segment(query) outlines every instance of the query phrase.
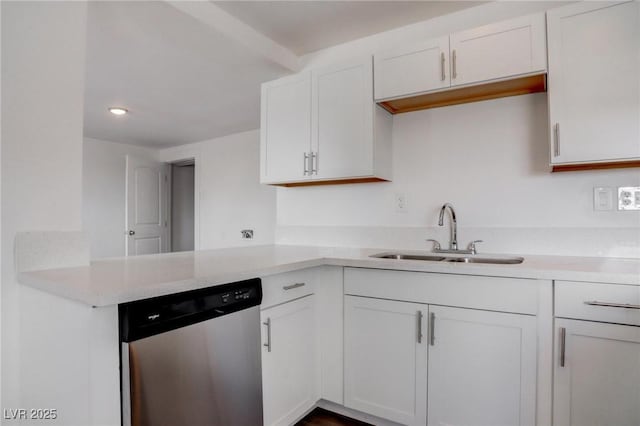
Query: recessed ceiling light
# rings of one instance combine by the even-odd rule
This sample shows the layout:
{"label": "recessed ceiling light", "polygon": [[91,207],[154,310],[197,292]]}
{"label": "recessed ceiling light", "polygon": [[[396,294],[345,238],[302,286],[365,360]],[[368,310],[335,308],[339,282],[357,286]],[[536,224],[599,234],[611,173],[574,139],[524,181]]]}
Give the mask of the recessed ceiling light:
{"label": "recessed ceiling light", "polygon": [[128,110],[124,108],[120,107],[110,107],[108,110],[113,114],[118,116],[127,114],[128,112]]}

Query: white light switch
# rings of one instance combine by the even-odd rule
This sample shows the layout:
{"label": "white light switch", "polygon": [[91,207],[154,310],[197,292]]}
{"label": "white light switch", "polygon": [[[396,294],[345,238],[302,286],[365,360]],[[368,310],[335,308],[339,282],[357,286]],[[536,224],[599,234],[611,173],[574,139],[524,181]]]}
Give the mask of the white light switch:
{"label": "white light switch", "polygon": [[640,210],[640,187],[618,187],[618,210]]}
{"label": "white light switch", "polygon": [[613,210],[613,188],[609,187],[594,187],[594,210],[599,211],[604,211]]}
{"label": "white light switch", "polygon": [[395,202],[396,212],[401,213],[407,213],[408,211],[408,203],[407,199],[406,194],[402,193],[396,193],[395,196]]}

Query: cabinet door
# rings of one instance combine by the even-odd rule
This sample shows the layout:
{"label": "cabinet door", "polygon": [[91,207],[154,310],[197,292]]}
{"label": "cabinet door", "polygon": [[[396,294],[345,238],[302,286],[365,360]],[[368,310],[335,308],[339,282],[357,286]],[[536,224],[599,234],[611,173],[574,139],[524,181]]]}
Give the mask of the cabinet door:
{"label": "cabinet door", "polygon": [[313,172],[313,179],[331,179],[349,177],[370,176],[373,172],[373,96],[372,57],[366,60],[313,71],[313,108],[312,149],[315,154]]}
{"label": "cabinet door", "polygon": [[548,88],[550,121],[551,163],[554,164],[632,159],[640,157],[640,3],[607,4],[586,2],[575,4],[548,11],[549,71],[549,83]]}
{"label": "cabinet door", "polygon": [[303,180],[307,178],[310,162],[306,157],[310,154],[311,146],[311,74],[307,72],[263,84],[261,95],[261,183],[273,183]]}
{"label": "cabinet door", "polygon": [[536,402],[536,316],[510,314],[430,305],[430,329],[428,403],[428,425],[485,425],[497,426],[534,425]]}
{"label": "cabinet door", "polygon": [[319,385],[314,313],[314,296],[312,295],[261,311],[263,349],[262,358],[264,425],[290,425],[315,404],[319,398]]}
{"label": "cabinet door", "polygon": [[605,425],[628,426],[636,426],[640,424],[640,327],[562,319],[556,321],[556,339],[554,389],[554,414],[553,425],[558,426],[600,426]]}
{"label": "cabinet door", "polygon": [[426,357],[426,326],[427,306],[418,304],[351,296],[345,296],[345,406],[368,413],[406,425],[425,425],[426,417],[427,362]]}
{"label": "cabinet door", "polygon": [[518,75],[546,71],[545,14],[536,14],[488,25],[470,30],[455,33],[450,35],[451,61],[451,85],[455,86],[480,82],[488,80],[502,79]]}
{"label": "cabinet door", "polygon": [[420,44],[377,54],[374,59],[375,95],[376,100],[404,96],[432,90],[445,88],[450,86],[449,60],[449,36],[431,40]]}

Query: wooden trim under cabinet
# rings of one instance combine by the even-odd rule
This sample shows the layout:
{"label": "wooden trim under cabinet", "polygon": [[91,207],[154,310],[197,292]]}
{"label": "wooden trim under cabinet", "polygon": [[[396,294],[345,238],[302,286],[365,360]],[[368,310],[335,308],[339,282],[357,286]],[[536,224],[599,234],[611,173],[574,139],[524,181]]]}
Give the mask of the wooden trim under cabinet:
{"label": "wooden trim under cabinet", "polygon": [[629,161],[608,162],[592,163],[568,164],[552,165],[552,172],[584,171],[587,170],[600,170],[622,168],[631,168],[640,167],[640,160],[631,160]]}
{"label": "wooden trim under cabinet", "polygon": [[546,81],[546,74],[538,74],[500,81],[475,85],[466,87],[450,89],[403,98],[379,102],[380,105],[392,114],[402,113],[447,106],[493,99],[542,92],[546,92],[547,88]]}
{"label": "wooden trim under cabinet", "polygon": [[310,186],[329,185],[348,184],[361,183],[384,182],[389,182],[388,180],[380,178],[374,177],[365,177],[363,178],[337,179],[336,180],[310,181],[297,182],[287,183],[277,183],[269,184],[274,186],[293,187]]}

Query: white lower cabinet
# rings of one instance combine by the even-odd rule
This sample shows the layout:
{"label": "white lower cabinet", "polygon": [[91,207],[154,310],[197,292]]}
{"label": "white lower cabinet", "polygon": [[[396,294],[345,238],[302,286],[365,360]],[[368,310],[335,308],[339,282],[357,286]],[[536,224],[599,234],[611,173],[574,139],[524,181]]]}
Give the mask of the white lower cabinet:
{"label": "white lower cabinet", "polygon": [[488,425],[496,426],[535,425],[536,407],[536,316],[436,306],[429,305],[430,329],[428,359],[428,425]]}
{"label": "white lower cabinet", "polygon": [[319,398],[318,357],[316,347],[315,318],[314,296],[310,295],[266,309],[261,312],[263,353],[262,354],[264,426],[287,425],[292,424],[315,404]]}
{"label": "white lower cabinet", "polygon": [[554,426],[599,426],[603,425],[630,426],[640,425],[640,327],[576,320],[556,319],[556,342],[554,384],[554,409],[553,422]]}
{"label": "white lower cabinet", "polygon": [[427,358],[426,329],[427,306],[422,304],[349,296],[345,297],[345,406],[354,409],[407,425],[426,425]]}
{"label": "white lower cabinet", "polygon": [[[539,339],[551,341],[551,282],[543,281],[345,268],[345,362],[345,406],[405,425],[436,426],[456,425],[493,426],[536,426],[539,384],[550,394],[551,384],[544,379],[551,376],[550,353],[548,364],[540,363],[539,346],[547,347]],[[541,327],[537,309],[548,313],[548,329]],[[538,298],[548,294],[548,303]]]}

